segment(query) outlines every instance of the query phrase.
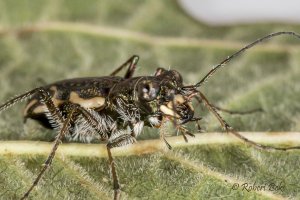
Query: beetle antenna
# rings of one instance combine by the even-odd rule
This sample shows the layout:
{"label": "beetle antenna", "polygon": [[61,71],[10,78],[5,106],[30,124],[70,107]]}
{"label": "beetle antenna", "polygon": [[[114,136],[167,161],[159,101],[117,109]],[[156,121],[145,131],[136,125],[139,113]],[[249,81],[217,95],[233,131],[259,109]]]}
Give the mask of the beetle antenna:
{"label": "beetle antenna", "polygon": [[229,56],[217,65],[212,68],[204,77],[201,81],[192,86],[186,86],[186,88],[191,88],[189,87],[195,88],[199,87],[205,83],[217,70],[224,66],[234,58],[240,55],[245,52],[245,51],[262,42],[271,38],[281,35],[291,35],[300,39],[300,35],[294,32],[288,31],[281,31],[283,32],[278,32],[272,33],[261,38],[260,38],[253,42],[247,45],[241,49],[230,56]]}
{"label": "beetle antenna", "polygon": [[227,133],[231,133],[232,134],[238,138],[246,143],[254,146],[259,149],[272,150],[276,150],[285,151],[289,150],[300,149],[300,146],[284,147],[277,147],[266,145],[260,144],[245,137],[238,132],[233,129],[221,116],[217,111],[210,103],[204,95],[203,93],[199,92],[199,94],[205,105],[208,109],[217,119],[220,123],[222,127],[226,130]]}

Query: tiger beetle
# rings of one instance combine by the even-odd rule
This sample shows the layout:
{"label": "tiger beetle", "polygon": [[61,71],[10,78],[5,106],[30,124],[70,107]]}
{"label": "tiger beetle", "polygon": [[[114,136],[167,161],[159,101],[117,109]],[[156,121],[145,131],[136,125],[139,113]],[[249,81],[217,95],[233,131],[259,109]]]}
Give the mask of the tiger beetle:
{"label": "tiger beetle", "polygon": [[[218,111],[227,112],[231,114],[245,114],[260,111],[260,109],[243,112],[236,112],[223,109],[212,104],[199,89],[213,74],[235,57],[263,41],[279,35],[290,35],[300,38],[299,34],[292,32],[276,32],[261,38],[251,43],[225,59],[220,63],[214,67],[198,82],[192,85],[184,85],[182,77],[180,73],[174,70],[167,70],[163,68],[158,68],[153,76],[141,76],[133,77],[139,58],[136,54],[130,58],[108,76],[96,77],[79,78],[64,80],[33,89],[8,101],[0,106],[0,112],[23,100],[28,100],[28,101],[23,113],[25,122],[28,118],[35,120],[45,127],[51,129],[55,129],[58,133],[53,145],[52,149],[41,170],[28,190],[20,199],[24,199],[28,197],[30,193],[38,183],[51,164],[59,145],[64,138],[89,142],[94,139],[107,142],[107,148],[109,163],[113,179],[114,199],[120,199],[120,185],[111,151],[112,148],[128,145],[136,142],[136,138],[142,131],[144,126],[158,128],[168,121],[171,121],[176,129],[181,132],[185,140],[188,141],[186,135],[195,136],[183,126],[190,121],[196,123],[200,129],[198,122],[201,118],[194,116],[195,112],[192,103],[193,99],[205,105],[208,109],[218,120],[227,133],[230,133],[247,143],[261,149],[287,150],[296,149],[300,149],[300,146],[288,147],[276,147],[259,144],[246,138],[232,128],[221,116]],[[127,67],[127,71],[123,77],[116,76],[120,71]],[[161,137],[169,148],[171,148],[162,132]]]}

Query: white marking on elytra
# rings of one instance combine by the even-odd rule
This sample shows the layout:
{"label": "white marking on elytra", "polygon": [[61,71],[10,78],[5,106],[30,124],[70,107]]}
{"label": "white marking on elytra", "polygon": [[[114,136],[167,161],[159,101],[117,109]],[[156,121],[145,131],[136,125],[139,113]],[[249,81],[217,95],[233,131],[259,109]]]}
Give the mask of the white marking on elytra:
{"label": "white marking on elytra", "polygon": [[[51,88],[50,86],[50,90],[51,90],[55,93],[52,96],[51,101],[52,99],[53,104],[57,107],[66,101],[62,100],[61,101],[58,97],[58,91],[56,86],[52,86]],[[45,113],[47,112],[47,108],[46,105],[42,104],[44,105],[40,105],[34,108],[33,113],[37,114],[41,113]]]}
{"label": "white marking on elytra", "polygon": [[26,116],[28,111],[30,108],[32,106],[38,102],[38,100],[36,99],[34,99],[30,101],[26,106],[23,112],[23,115]]}
{"label": "white marking on elytra", "polygon": [[73,92],[70,93],[70,97],[69,100],[71,103],[78,104],[83,107],[86,108],[100,108],[104,106],[105,104],[105,98],[103,97],[95,97],[87,99],[81,98],[78,93],[77,93],[73,91]]}

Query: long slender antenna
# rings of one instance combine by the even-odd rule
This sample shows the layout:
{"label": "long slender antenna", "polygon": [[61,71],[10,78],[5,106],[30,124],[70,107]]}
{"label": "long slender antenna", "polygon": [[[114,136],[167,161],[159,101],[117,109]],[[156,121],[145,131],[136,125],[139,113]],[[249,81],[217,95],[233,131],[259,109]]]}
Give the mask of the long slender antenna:
{"label": "long slender antenna", "polygon": [[202,100],[204,101],[205,105],[208,109],[217,119],[220,123],[222,127],[226,130],[227,133],[231,133],[232,134],[243,141],[260,149],[273,150],[287,151],[288,150],[300,149],[300,146],[284,147],[277,147],[266,145],[260,144],[245,137],[238,132],[233,129],[221,116],[216,110],[210,103],[204,95],[203,93],[199,92],[199,94]]}
{"label": "long slender antenna", "polygon": [[[212,68],[204,78],[193,86],[189,86],[195,88],[199,87],[203,84],[219,69],[224,66],[233,59],[233,58],[238,56],[247,50],[260,43],[273,37],[281,35],[291,35],[296,37],[300,39],[300,35],[294,32],[286,31],[282,31],[284,32],[278,32],[272,33],[261,38],[247,45],[241,49],[230,56],[229,56],[220,63]],[[187,87],[189,87],[188,85]]]}

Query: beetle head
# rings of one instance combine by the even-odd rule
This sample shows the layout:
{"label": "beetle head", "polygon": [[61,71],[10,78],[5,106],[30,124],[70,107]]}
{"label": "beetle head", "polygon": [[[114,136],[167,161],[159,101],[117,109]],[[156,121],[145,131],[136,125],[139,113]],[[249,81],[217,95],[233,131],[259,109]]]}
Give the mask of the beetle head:
{"label": "beetle head", "polygon": [[172,70],[167,70],[162,68],[158,68],[154,76],[144,78],[139,81],[136,86],[138,100],[137,101],[140,107],[145,109],[143,110],[147,110],[148,114],[159,113],[163,116],[170,117],[178,119],[180,123],[184,123],[188,121],[193,118],[194,114],[194,110],[192,106],[190,100],[186,99],[182,90],[183,85],[183,81],[182,77],[178,71]]}

